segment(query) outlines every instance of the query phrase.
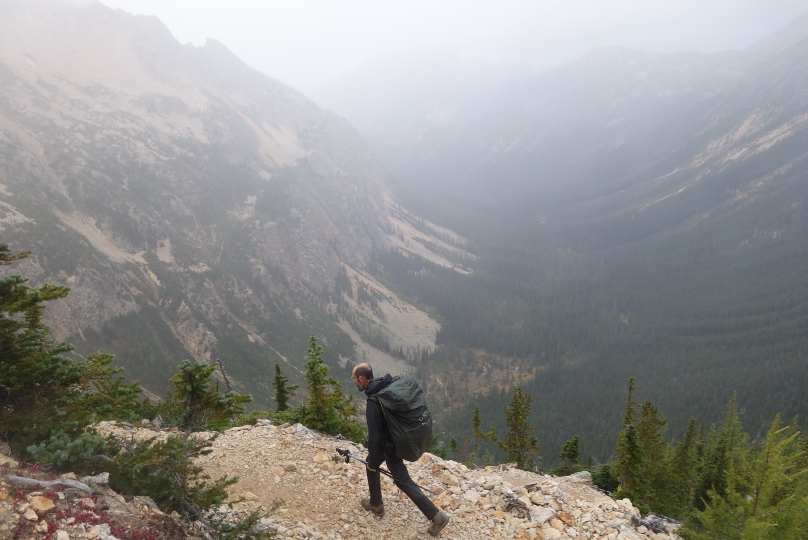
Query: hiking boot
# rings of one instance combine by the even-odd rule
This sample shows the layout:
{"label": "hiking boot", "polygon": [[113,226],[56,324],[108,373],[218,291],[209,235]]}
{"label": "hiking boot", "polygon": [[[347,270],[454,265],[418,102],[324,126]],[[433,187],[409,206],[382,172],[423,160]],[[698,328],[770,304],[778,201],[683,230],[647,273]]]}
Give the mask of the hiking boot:
{"label": "hiking boot", "polygon": [[439,535],[440,533],[450,521],[450,516],[443,511],[439,511],[433,519],[431,524],[427,531],[430,535],[435,536]]}
{"label": "hiking boot", "polygon": [[379,517],[383,516],[385,512],[383,504],[376,506],[372,505],[369,498],[363,498],[360,502],[362,507],[366,510],[371,512]]}

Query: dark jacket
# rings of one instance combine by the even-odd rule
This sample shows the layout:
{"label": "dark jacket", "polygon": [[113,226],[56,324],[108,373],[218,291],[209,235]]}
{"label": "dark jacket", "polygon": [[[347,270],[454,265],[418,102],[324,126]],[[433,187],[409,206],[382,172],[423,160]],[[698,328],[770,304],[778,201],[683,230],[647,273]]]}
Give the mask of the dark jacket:
{"label": "dark jacket", "polygon": [[368,385],[365,391],[367,397],[366,416],[368,431],[368,465],[371,469],[375,469],[385,461],[385,448],[389,452],[395,449],[389,429],[378,401],[375,397],[377,393],[392,382],[392,377],[389,373],[381,377],[375,378]]}

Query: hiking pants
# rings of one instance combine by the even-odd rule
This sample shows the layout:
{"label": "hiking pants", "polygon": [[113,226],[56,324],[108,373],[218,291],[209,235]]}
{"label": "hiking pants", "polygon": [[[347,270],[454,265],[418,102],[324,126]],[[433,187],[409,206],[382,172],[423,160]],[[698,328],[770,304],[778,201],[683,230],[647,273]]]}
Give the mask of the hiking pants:
{"label": "hiking pants", "polygon": [[[439,511],[429,498],[422,493],[412,480],[405,464],[397,455],[394,446],[389,444],[383,444],[383,450],[387,467],[390,473],[402,481],[394,480],[395,485],[408,496],[430,522]],[[377,507],[383,503],[382,499],[380,473],[366,467],[370,496],[370,504]]]}

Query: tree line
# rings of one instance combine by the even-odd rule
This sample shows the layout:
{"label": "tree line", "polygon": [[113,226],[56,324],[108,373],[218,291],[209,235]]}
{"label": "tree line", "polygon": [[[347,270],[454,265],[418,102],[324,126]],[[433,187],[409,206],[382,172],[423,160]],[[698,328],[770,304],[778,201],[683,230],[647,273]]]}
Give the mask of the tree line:
{"label": "tree line", "polygon": [[[563,444],[559,453],[560,467],[548,470],[551,474],[564,475],[585,470],[590,471],[595,485],[619,499],[628,497],[643,514],[656,513],[680,520],[684,525],[678,532],[687,540],[772,538],[803,540],[808,538],[808,438],[792,424],[785,425],[778,413],[763,438],[755,439],[746,434],[741,426],[736,398],[730,399],[722,423],[707,428],[699,426],[695,418],[691,418],[681,439],[666,440],[667,421],[651,401],[635,402],[636,383],[629,377],[626,405],[623,412],[622,427],[616,438],[614,455],[606,462],[598,465],[581,463],[580,439],[577,434]],[[538,471],[540,451],[533,427],[528,420],[532,397],[516,387],[510,404],[505,407],[506,435],[501,439],[493,422],[488,432],[481,431],[480,408],[476,407],[471,420],[474,436],[473,449],[465,440],[462,448],[453,437],[446,448],[471,466],[480,465],[479,441],[492,441],[505,453],[506,459],[522,469]]]}

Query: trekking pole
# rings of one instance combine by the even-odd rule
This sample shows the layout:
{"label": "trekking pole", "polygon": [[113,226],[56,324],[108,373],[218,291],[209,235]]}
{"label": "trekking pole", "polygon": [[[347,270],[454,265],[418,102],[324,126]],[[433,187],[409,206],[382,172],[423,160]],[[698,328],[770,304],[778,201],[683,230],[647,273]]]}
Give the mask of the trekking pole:
{"label": "trekking pole", "polygon": [[[410,479],[408,480],[402,479],[391,473],[388,470],[378,467],[378,472],[382,473],[397,482],[404,483],[409,483],[421,489],[429,492],[434,495],[438,495],[433,490],[421,486]],[[336,448],[337,453],[344,457],[346,464],[350,462],[350,458],[353,458],[354,460],[364,464],[369,468],[368,462],[350,453],[350,451],[346,449],[342,449]]]}

